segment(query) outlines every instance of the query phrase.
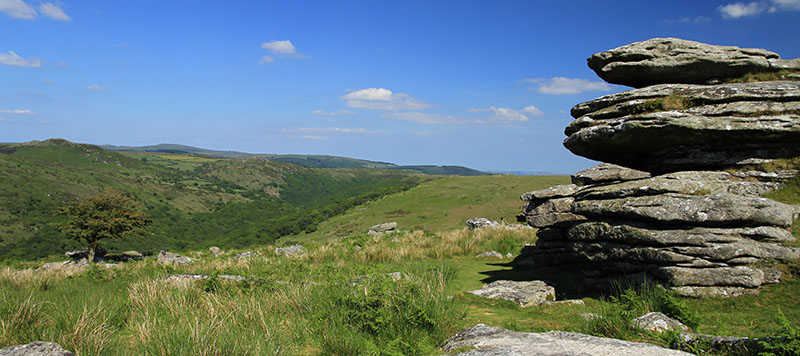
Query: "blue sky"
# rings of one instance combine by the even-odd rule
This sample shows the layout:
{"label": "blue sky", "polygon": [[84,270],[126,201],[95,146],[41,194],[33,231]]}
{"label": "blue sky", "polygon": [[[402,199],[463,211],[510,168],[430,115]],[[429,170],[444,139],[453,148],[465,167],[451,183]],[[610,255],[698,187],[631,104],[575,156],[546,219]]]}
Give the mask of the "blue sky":
{"label": "blue sky", "polygon": [[715,44],[770,49],[785,58],[800,58],[800,0],[728,1],[413,1],[214,1],[0,0],[0,142],[18,142],[56,137],[94,144],[137,145],[177,143],[209,148],[259,153],[329,154],[404,164],[443,164],[462,165],[484,170],[574,172],[595,163],[573,155],[562,146],[564,127],[570,122],[569,109],[580,102],[629,88],[604,84],[585,64],[591,54],[652,37],[675,37]]}

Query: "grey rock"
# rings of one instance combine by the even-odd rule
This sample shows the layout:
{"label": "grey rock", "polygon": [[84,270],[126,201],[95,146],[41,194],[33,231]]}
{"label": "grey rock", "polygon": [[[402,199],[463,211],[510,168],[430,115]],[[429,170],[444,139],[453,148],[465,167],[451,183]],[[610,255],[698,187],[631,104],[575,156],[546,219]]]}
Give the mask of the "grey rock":
{"label": "grey rock", "polygon": [[520,196],[520,199],[524,201],[529,201],[537,199],[547,199],[565,197],[573,196],[572,195],[579,190],[578,186],[574,184],[567,185],[559,185],[548,188],[541,190],[533,191],[525,193]]}
{"label": "grey rock", "polygon": [[791,169],[793,170],[778,170],[769,172],[752,170],[735,172],[734,171],[733,175],[740,178],[754,178],[763,181],[771,181],[775,180],[782,181],[791,179],[799,175],[800,171]]}
{"label": "grey rock", "polygon": [[189,264],[194,262],[194,259],[174,253],[162,250],[161,250],[157,257],[157,261],[160,263],[173,264]]}
{"label": "grey rock", "polygon": [[[197,280],[205,280],[211,277],[209,274],[174,274],[163,278],[169,281]],[[239,282],[245,280],[245,278],[241,276],[237,275],[229,275],[224,274],[216,276],[219,279],[229,281],[234,281]]]}
{"label": "grey rock", "polygon": [[692,355],[683,351],[671,350],[650,344],[625,341],[616,339],[596,337],[577,333],[558,331],[553,331],[542,333],[531,333],[517,332],[483,324],[479,324],[473,327],[460,331],[446,341],[442,347],[444,351],[449,352],[466,347],[474,347],[474,349],[456,354],[462,356],[529,356],[538,355],[561,356],[571,355],[590,356],[604,356],[608,355],[629,356],[685,356]]}
{"label": "grey rock", "polygon": [[126,262],[142,260],[144,259],[144,256],[140,253],[136,251],[131,250],[129,251],[125,251],[121,253],[115,254],[109,254],[104,257],[107,260],[118,262]]}
{"label": "grey rock", "polygon": [[[795,157],[800,155],[800,147],[794,143],[800,141],[800,81],[782,81],[716,85],[712,86],[680,85],[660,85],[607,96],[575,106],[571,112],[579,118],[567,126],[565,133],[568,137],[563,143],[573,153],[587,158],[616,164],[653,173],[751,164],[760,160]],[[642,112],[637,108],[650,100],[666,100],[665,97],[677,97],[689,103],[687,108],[677,109],[664,108],[654,112]]]}
{"label": "grey rock", "polygon": [[729,351],[734,350],[751,351],[747,354],[754,354],[759,351],[763,350],[762,342],[770,342],[773,338],[754,338],[731,336],[717,336],[684,332],[679,334],[680,343],[671,347],[683,347],[693,345],[701,345],[702,349],[710,351],[717,350],[724,350]]}
{"label": "grey rock", "polygon": [[541,304],[542,305],[550,306],[559,305],[585,305],[584,301],[580,299],[566,299],[568,300],[552,301],[546,301]]}
{"label": "grey rock", "polygon": [[688,327],[679,321],[668,316],[660,312],[652,312],[636,318],[632,320],[631,324],[633,327],[648,331],[659,333],[663,333],[665,331],[677,330],[682,331],[689,331]]}
{"label": "grey rock", "polygon": [[503,258],[503,255],[496,251],[492,250],[493,251],[488,251],[480,254],[475,257],[493,257],[501,259]]}
{"label": "grey rock", "polygon": [[522,281],[496,280],[478,290],[473,290],[469,292],[482,297],[493,299],[503,299],[511,301],[522,307],[534,305],[539,305],[549,300],[551,301],[555,300],[555,289],[543,281]]}
{"label": "grey rock", "polygon": [[257,253],[250,251],[244,251],[246,252],[239,253],[233,256],[235,258],[239,259],[243,258],[247,258],[256,255]]}
{"label": "grey rock", "polygon": [[589,217],[630,219],[635,220],[656,222],[666,225],[690,224],[697,226],[780,226],[787,227],[791,225],[794,212],[793,207],[766,198],[744,197],[726,193],[699,196],[682,194],[669,193],[660,195],[633,197],[617,199],[576,201],[573,205],[573,213]]}
{"label": "grey rock", "polygon": [[275,248],[275,254],[279,256],[298,257],[305,256],[307,249],[300,244],[296,244],[288,247],[283,247]]}
{"label": "grey rock", "polygon": [[477,218],[473,218],[466,221],[466,225],[471,229],[478,229],[490,227],[497,227],[501,225],[496,221],[485,218],[479,217]]}
{"label": "grey rock", "polygon": [[696,268],[674,267],[660,267],[658,272],[664,280],[671,285],[676,287],[685,286],[719,286],[728,287],[726,286],[749,288],[756,288],[764,284],[764,272],[758,269],[741,266],[733,267],[707,268]]}
{"label": "grey rock", "polygon": [[633,43],[604,52],[595,54],[587,60],[589,67],[595,71],[599,77],[610,83],[639,87],[664,83],[685,83],[704,84],[713,80],[722,81],[739,77],[749,73],[772,72],[781,69],[794,69],[794,63],[787,61],[781,61],[778,54],[766,50],[712,45],[675,38],[656,38]]}
{"label": "grey rock", "polygon": [[215,257],[216,257],[222,254],[222,252],[220,248],[215,246],[213,246],[209,248],[209,252]]}
{"label": "grey rock", "polygon": [[680,287],[671,287],[670,289],[682,296],[696,298],[734,298],[747,295],[755,295],[759,294],[759,289],[754,288],[734,287],[706,286],[682,286]]}
{"label": "grey rock", "polygon": [[60,262],[54,262],[46,263],[42,265],[41,269],[48,270],[55,270],[64,268],[69,265],[71,261],[64,261]]}
{"label": "grey rock", "polygon": [[368,234],[373,235],[378,235],[391,232],[395,232],[397,229],[397,223],[395,222],[385,222],[387,223],[383,223],[372,226],[368,232]]}
{"label": "grey rock", "polygon": [[539,228],[569,224],[587,220],[583,216],[573,213],[573,208],[574,198],[570,197],[565,197],[546,200],[533,200],[528,203],[525,210],[526,221],[530,226]]}
{"label": "grey rock", "polygon": [[53,342],[48,342],[36,341],[28,344],[12,346],[0,349],[0,356],[76,356],[71,352],[67,351],[58,344]]}
{"label": "grey rock", "polygon": [[729,193],[739,195],[758,197],[768,192],[778,189],[782,184],[775,182],[769,182],[751,181],[740,178],[726,172],[710,171],[681,171],[633,181],[592,186],[582,190],[576,194],[576,198],[582,200],[592,199],[591,200],[662,194],[667,193],[676,193],[694,195],[703,195],[715,193]]}
{"label": "grey rock", "polygon": [[571,175],[571,180],[573,184],[580,186],[601,183],[619,181],[626,181],[646,178],[651,175],[647,172],[632,169],[609,163],[603,163],[578,172]]}

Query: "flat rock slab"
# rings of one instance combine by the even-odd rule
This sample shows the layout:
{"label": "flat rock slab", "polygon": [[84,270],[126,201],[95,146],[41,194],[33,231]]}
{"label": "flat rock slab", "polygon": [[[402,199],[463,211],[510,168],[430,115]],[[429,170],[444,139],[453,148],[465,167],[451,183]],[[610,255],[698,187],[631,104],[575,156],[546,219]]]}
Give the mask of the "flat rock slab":
{"label": "flat rock slab", "polygon": [[575,184],[570,184],[566,185],[559,185],[540,190],[528,192],[521,195],[520,199],[524,201],[530,201],[540,199],[550,199],[554,198],[567,197],[571,196],[579,190],[579,187]]}
{"label": "flat rock slab", "polygon": [[369,228],[368,234],[372,235],[377,234],[382,234],[396,231],[397,229],[397,223],[395,222],[388,222],[379,224],[373,226]]}
{"label": "flat rock slab", "polygon": [[466,225],[471,229],[477,229],[491,227],[497,227],[501,225],[496,221],[481,217],[473,218],[466,221]]}
{"label": "flat rock slab", "polygon": [[664,83],[686,83],[703,84],[713,80],[724,80],[737,78],[749,73],[770,72],[782,69],[794,69],[792,61],[782,61],[778,54],[766,50],[712,45],[675,38],[655,38],[633,43],[604,52],[595,54],[587,60],[588,66],[596,72],[598,76],[610,83],[639,87]]}
{"label": "flat rock slab", "polygon": [[18,345],[0,349],[0,356],[75,356],[73,353],[65,350],[58,344],[53,342],[48,342],[36,341],[31,343],[23,345]]}
{"label": "flat rock slab", "polygon": [[482,297],[493,299],[503,299],[511,301],[522,307],[534,305],[539,305],[547,301],[555,301],[555,289],[543,281],[520,281],[498,280],[487,285],[478,290],[473,290],[469,292]]}
{"label": "flat rock slab", "polygon": [[626,181],[640,179],[650,176],[648,172],[641,171],[609,163],[603,163],[578,172],[571,175],[571,179],[572,183],[579,186],[583,186],[591,184],[619,181]]}
{"label": "flat rock slab", "polygon": [[456,354],[462,356],[562,356],[569,355],[592,356],[688,356],[692,354],[649,344],[625,341],[616,339],[596,337],[578,333],[555,331],[540,333],[533,333],[517,332],[483,324],[479,324],[471,328],[460,331],[444,343],[443,348],[448,353],[463,347],[474,347],[475,349]]}

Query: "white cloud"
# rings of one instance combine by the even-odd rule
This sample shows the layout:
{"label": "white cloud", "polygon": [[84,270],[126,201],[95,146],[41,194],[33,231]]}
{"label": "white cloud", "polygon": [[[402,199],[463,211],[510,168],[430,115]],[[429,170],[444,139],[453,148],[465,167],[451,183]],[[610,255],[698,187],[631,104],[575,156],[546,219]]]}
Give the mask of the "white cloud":
{"label": "white cloud", "polygon": [[463,124],[475,122],[475,120],[466,119],[448,115],[431,114],[415,112],[407,112],[403,113],[387,113],[382,116],[384,117],[391,118],[413,122],[423,124]]}
{"label": "white cloud", "polygon": [[303,135],[305,136],[301,136],[301,138],[305,139],[322,140],[327,140],[327,138],[326,137],[311,135]]}
{"label": "white cloud", "polygon": [[0,0],[0,13],[3,13],[13,18],[31,20],[35,19],[37,15],[36,10],[32,7],[21,0]]}
{"label": "white cloud", "polygon": [[28,109],[17,109],[15,110],[0,110],[0,114],[7,114],[26,115],[32,115],[35,113]]}
{"label": "white cloud", "polygon": [[[467,110],[470,112],[489,112],[489,121],[499,123],[522,122],[527,121],[528,117],[518,111],[514,109],[506,108],[500,108],[492,106],[488,108],[474,108]],[[529,108],[538,111],[535,107],[531,106]],[[538,114],[541,114],[540,110]]]}
{"label": "white cloud", "polygon": [[96,84],[92,84],[94,85],[87,86],[85,89],[85,91],[96,92],[102,91],[106,91],[110,90],[110,88]]}
{"label": "white cloud", "polygon": [[261,64],[268,64],[274,62],[274,60],[272,57],[266,55],[262,57],[261,57],[258,63]]}
{"label": "white cloud", "polygon": [[286,129],[281,130],[284,132],[288,132],[292,133],[296,132],[301,133],[333,133],[356,134],[378,134],[383,132],[381,131],[373,131],[367,130],[363,128],[345,128],[326,127],[322,128],[308,128]]}
{"label": "white cloud", "polygon": [[535,106],[531,105],[526,107],[521,110],[520,111],[520,112],[533,116],[538,116],[543,115],[543,112]]}
{"label": "white cloud", "polygon": [[350,115],[355,114],[354,112],[346,110],[341,110],[332,112],[328,112],[323,110],[315,110],[311,112],[313,113],[312,114],[320,116],[331,116]]}
{"label": "white cloud", "polygon": [[346,100],[347,107],[377,110],[420,110],[430,107],[430,104],[412,97],[406,94],[400,93],[394,93],[390,90],[383,88],[369,88],[353,91],[341,97],[342,100]]}
{"label": "white cloud", "polygon": [[711,21],[711,19],[707,17],[703,16],[697,16],[693,18],[687,17],[676,19],[665,19],[663,23],[670,24],[701,24],[706,23]]}
{"label": "white cloud", "polygon": [[39,10],[43,16],[56,20],[61,21],[68,22],[72,20],[69,16],[65,14],[65,13],[59,4],[51,3],[44,3],[39,6]]}
{"label": "white cloud", "polygon": [[525,81],[532,83],[538,83],[539,85],[537,89],[540,93],[549,94],[576,94],[588,91],[608,91],[612,88],[607,84],[603,82],[576,78],[555,77],[548,79],[525,79]]}
{"label": "white cloud", "polygon": [[307,58],[298,52],[296,47],[288,40],[284,40],[282,41],[276,41],[266,42],[262,43],[261,47],[267,50],[272,56],[265,55],[259,60],[259,64],[268,64],[274,62],[274,56],[281,58]]}
{"label": "white cloud", "polygon": [[767,8],[764,3],[756,2],[751,2],[746,4],[738,2],[718,7],[718,9],[722,14],[723,18],[732,18],[736,19],[745,16],[753,16],[761,13],[767,10]]}
{"label": "white cloud", "polygon": [[10,51],[7,53],[0,53],[0,64],[19,67],[25,67],[38,68],[42,66],[40,58],[30,58],[26,59],[19,56],[14,51]]}
{"label": "white cloud", "polygon": [[781,11],[796,11],[800,10],[800,0],[772,0],[768,1],[752,2],[746,4],[741,2],[740,2],[719,6],[718,9],[721,13],[723,18],[730,19],[737,19],[741,17],[751,16],[755,16],[765,12],[769,13],[773,13]]}

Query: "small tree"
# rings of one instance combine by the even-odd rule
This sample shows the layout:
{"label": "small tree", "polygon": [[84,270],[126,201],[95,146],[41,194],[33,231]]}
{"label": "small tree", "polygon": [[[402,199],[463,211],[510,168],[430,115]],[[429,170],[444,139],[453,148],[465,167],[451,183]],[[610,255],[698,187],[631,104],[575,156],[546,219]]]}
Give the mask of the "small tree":
{"label": "small tree", "polygon": [[77,201],[60,209],[60,213],[67,216],[67,221],[60,225],[60,230],[75,239],[85,241],[89,250],[89,262],[93,261],[98,242],[102,239],[112,239],[140,233],[151,221],[142,210],[140,205],[120,191],[111,188],[101,193]]}

